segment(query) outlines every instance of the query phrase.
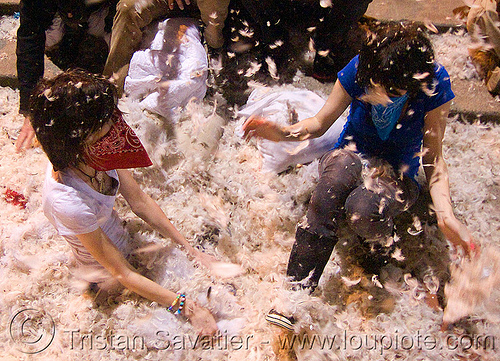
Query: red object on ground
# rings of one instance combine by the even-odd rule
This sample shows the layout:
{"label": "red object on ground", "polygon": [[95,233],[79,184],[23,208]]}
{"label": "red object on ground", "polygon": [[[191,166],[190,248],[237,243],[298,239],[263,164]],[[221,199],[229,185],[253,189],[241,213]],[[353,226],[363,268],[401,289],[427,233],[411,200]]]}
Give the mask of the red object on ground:
{"label": "red object on ground", "polygon": [[4,199],[9,203],[19,206],[23,209],[25,209],[28,201],[22,194],[10,189],[11,188],[7,188],[4,193]]}

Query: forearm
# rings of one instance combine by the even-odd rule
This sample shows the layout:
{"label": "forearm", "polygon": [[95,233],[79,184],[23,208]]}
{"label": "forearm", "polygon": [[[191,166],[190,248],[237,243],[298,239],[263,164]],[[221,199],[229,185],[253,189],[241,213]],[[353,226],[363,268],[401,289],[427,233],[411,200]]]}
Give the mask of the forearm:
{"label": "forearm", "polygon": [[454,218],[454,215],[451,202],[448,171],[444,158],[440,157],[432,163],[425,163],[425,171],[429,187],[429,190],[433,204],[433,207],[437,217],[439,225],[441,224],[447,219]]}
{"label": "forearm", "polygon": [[293,125],[284,128],[287,140],[305,140],[311,138],[316,138],[322,136],[330,127],[342,114],[352,101],[352,99],[338,80],[337,80],[327,100],[321,109],[315,116],[303,120]]}
{"label": "forearm", "polygon": [[182,235],[172,224],[159,206],[150,196],[143,192],[134,179],[129,170],[117,170],[120,181],[120,191],[131,207],[132,211],[156,230],[165,237],[170,238],[175,242],[185,248],[188,253],[195,255],[196,251],[187,241]]}
{"label": "forearm", "polygon": [[282,128],[282,141],[302,141],[307,139],[320,137],[322,135],[326,132],[326,129],[323,129],[323,126],[318,119],[316,115],[315,117],[307,118],[293,125],[287,126]]}
{"label": "forearm", "polygon": [[161,305],[168,306],[173,302],[176,296],[176,293],[166,289],[153,281],[141,275],[134,270],[113,275],[117,281],[129,290],[149,300],[156,302]]}
{"label": "forearm", "polygon": [[179,231],[175,227],[166,216],[163,211],[151,197],[144,193],[143,193],[141,202],[133,208],[133,212],[165,237],[171,239],[176,243],[182,246],[189,254],[194,255],[196,251]]}

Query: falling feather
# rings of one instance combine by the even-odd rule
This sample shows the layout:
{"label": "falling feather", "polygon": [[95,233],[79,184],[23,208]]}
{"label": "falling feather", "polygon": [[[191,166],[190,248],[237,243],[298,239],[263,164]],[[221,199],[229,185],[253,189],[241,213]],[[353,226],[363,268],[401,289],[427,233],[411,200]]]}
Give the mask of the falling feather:
{"label": "falling feather", "polygon": [[244,269],[240,266],[235,264],[222,262],[213,262],[210,267],[211,273],[221,278],[233,278],[240,275],[244,273]]}
{"label": "falling feather", "polygon": [[332,4],[332,0],[320,0],[320,5],[322,8],[326,8],[334,6]]}
{"label": "falling feather", "polygon": [[430,31],[436,34],[440,33],[439,32],[435,25],[430,21],[428,20],[424,20],[424,26]]}
{"label": "falling feather", "polygon": [[244,29],[241,29],[238,31],[240,35],[244,36],[242,37],[252,38],[254,35],[254,31],[248,28]]}
{"label": "falling feather", "polygon": [[396,247],[394,251],[390,256],[398,261],[404,261],[405,259],[405,258],[402,253],[401,249],[398,247]]}
{"label": "falling feather", "polygon": [[361,277],[354,280],[352,280],[346,277],[342,276],[341,278],[345,285],[349,287],[351,287],[360,283],[361,281]]}
{"label": "falling feather", "polygon": [[277,73],[277,69],[276,65],[274,61],[271,57],[266,57],[265,61],[268,66],[268,70],[270,74],[273,79],[278,80],[279,78],[278,74]]}
{"label": "falling feather", "polygon": [[244,77],[250,77],[256,74],[260,69],[262,65],[261,63],[253,62],[252,63],[251,61],[250,66],[245,73]]}

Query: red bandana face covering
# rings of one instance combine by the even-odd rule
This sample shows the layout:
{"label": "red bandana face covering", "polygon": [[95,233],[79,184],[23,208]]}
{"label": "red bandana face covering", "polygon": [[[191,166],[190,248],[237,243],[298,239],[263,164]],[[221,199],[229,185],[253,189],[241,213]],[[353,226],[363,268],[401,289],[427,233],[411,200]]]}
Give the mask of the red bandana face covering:
{"label": "red bandana face covering", "polygon": [[136,135],[123,119],[118,110],[113,115],[114,123],[108,133],[91,145],[85,147],[83,156],[87,164],[98,171],[104,171],[116,169],[122,169],[144,167],[151,166],[152,163],[145,149]]}

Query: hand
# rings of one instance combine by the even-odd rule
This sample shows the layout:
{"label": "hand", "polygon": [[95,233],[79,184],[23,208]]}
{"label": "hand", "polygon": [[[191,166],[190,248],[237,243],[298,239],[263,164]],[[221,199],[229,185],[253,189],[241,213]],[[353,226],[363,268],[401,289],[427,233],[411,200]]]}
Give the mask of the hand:
{"label": "hand", "polygon": [[285,139],[286,137],[283,130],[281,126],[273,122],[271,122],[260,116],[252,115],[245,122],[242,127],[244,134],[245,139],[249,139],[253,137],[257,137],[266,139],[277,142]]}
{"label": "hand", "polygon": [[240,266],[236,264],[218,261],[215,257],[207,254],[195,249],[196,253],[193,256],[196,262],[201,264],[208,269],[209,269],[212,275],[222,278],[230,278],[235,277],[244,273],[244,269]]}
{"label": "hand", "polygon": [[205,267],[209,269],[211,269],[212,265],[213,264],[217,262],[216,258],[213,256],[202,252],[198,250],[195,251],[197,252],[193,254],[193,256],[196,262],[199,263]]}
{"label": "hand", "polygon": [[17,139],[15,145],[17,153],[18,152],[22,150],[24,147],[24,149],[31,148],[33,145],[33,140],[35,136],[35,132],[31,124],[30,117],[29,115],[25,115],[24,120],[24,122],[19,135]]}
{"label": "hand", "polygon": [[198,305],[193,301],[187,299],[185,302],[184,308],[182,313],[187,317],[192,325],[198,331],[200,335],[205,336],[212,336],[216,333],[218,329],[214,318],[211,313],[207,309],[202,307]]}
{"label": "hand", "polygon": [[[175,0],[180,10],[184,10],[184,5],[182,0]],[[174,0],[168,0],[168,2],[170,10],[173,10],[174,8]],[[189,0],[185,0],[186,5],[190,5],[190,1]]]}
{"label": "hand", "polygon": [[472,235],[465,225],[460,222],[454,217],[449,217],[438,222],[438,224],[440,229],[448,240],[457,247],[461,247],[464,251],[467,256],[470,256],[472,252],[477,254],[479,252],[479,248],[476,244],[476,242]]}

